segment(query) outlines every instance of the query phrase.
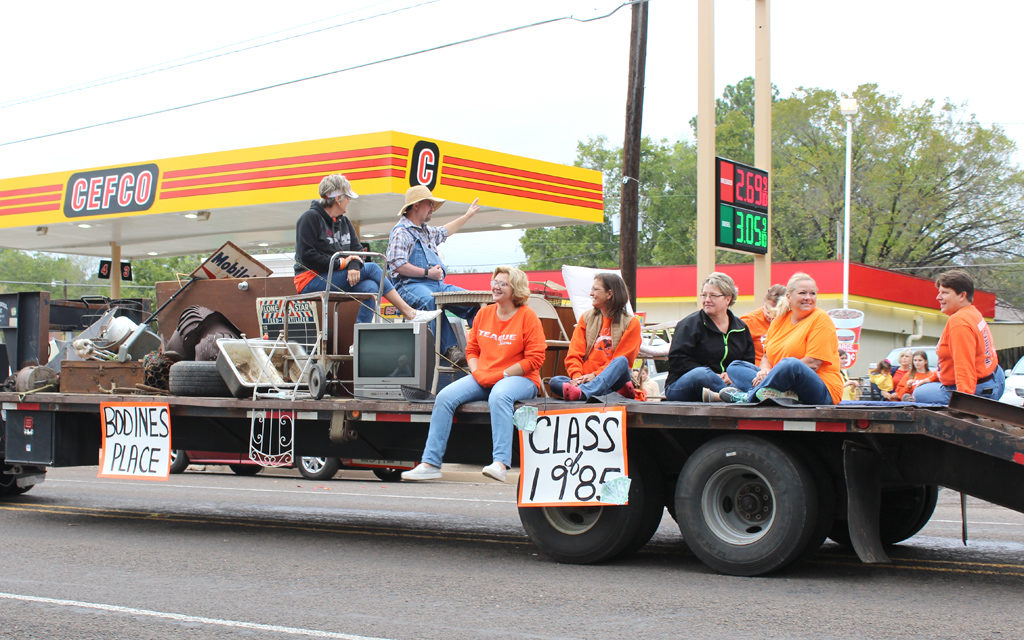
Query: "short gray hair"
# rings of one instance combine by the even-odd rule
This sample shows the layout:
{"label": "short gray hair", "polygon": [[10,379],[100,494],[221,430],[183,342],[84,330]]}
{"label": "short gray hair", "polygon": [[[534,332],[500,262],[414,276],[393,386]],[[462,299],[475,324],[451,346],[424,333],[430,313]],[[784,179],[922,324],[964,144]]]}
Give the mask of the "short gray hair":
{"label": "short gray hair", "polygon": [[721,272],[713,272],[706,277],[700,289],[709,284],[716,288],[723,294],[731,297],[729,307],[734,304],[739,294],[738,288],[732,278],[726,274]]}
{"label": "short gray hair", "polygon": [[331,174],[323,178],[319,184],[318,188],[318,192],[320,196],[319,203],[324,208],[328,207],[333,200],[340,196],[345,196],[351,199],[357,199],[358,195],[354,191],[348,179],[342,174]]}

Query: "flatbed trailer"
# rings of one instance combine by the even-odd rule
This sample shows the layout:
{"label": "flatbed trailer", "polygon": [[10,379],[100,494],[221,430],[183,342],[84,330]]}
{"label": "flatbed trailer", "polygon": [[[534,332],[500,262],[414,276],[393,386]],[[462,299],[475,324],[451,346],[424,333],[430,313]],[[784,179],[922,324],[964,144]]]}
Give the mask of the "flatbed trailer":
{"label": "flatbed trailer", "polygon": [[[656,531],[666,507],[679,524],[685,542],[700,559],[716,571],[738,575],[758,575],[778,570],[816,550],[827,537],[851,545],[864,562],[887,562],[885,547],[914,535],[932,516],[939,485],[1024,513],[1024,409],[956,393],[949,407],[906,404],[810,406],[772,400],[758,405],[709,403],[607,401],[625,408],[630,486],[627,504],[620,506],[520,506],[520,517],[531,540],[546,555],[560,562],[589,563],[608,561],[640,549]],[[253,418],[288,412],[294,435],[294,455],[401,461],[420,459],[433,403],[355,399],[257,399],[54,393],[30,393],[1,393],[3,429],[0,495],[14,496],[43,480],[48,467],[96,465],[101,441],[100,403],[167,403],[172,421],[171,448],[247,453]],[[490,432],[487,403],[465,404],[456,415],[445,462],[489,464]],[[545,411],[584,405],[541,398],[527,403]]]}

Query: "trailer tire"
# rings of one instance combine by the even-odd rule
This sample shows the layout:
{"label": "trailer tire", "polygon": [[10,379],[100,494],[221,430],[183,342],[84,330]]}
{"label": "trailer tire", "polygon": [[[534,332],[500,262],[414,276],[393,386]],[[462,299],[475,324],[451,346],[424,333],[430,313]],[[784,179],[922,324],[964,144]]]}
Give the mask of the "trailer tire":
{"label": "trailer tire", "polygon": [[23,487],[19,487],[17,484],[17,480],[16,476],[7,474],[0,474],[0,497],[14,496],[23,494],[30,490],[33,486]]}
{"label": "trailer tire", "polygon": [[629,473],[631,480],[627,505],[607,506],[519,507],[519,516],[533,544],[546,556],[558,562],[577,564],[589,564],[607,561],[640,548],[651,538],[663,513],[664,502],[655,479],[655,470],[650,464],[650,458],[640,454],[642,447],[631,444],[629,451]]}
{"label": "trailer tire", "polygon": [[230,464],[229,467],[234,474],[241,476],[252,476],[256,475],[262,471],[263,467],[255,464]]}
{"label": "trailer tire", "polygon": [[[934,485],[918,485],[893,489],[883,489],[881,499],[881,507],[879,523],[880,537],[882,544],[886,546],[896,544],[912,537],[926,525],[934,512],[937,503],[939,487]],[[851,546],[847,519],[836,519],[828,536],[834,541],[845,546]]]}
{"label": "trailer tire", "polygon": [[799,457],[777,444],[755,436],[729,435],[709,441],[696,450],[685,463],[676,485],[676,509],[680,530],[690,549],[707,565],[718,572],[735,575],[757,576],[781,569],[800,557],[807,548],[818,524],[818,496],[813,476]]}
{"label": "trailer tire", "polygon": [[216,361],[180,361],[171,366],[169,372],[169,390],[172,395],[195,397],[228,397],[232,395],[228,387],[217,368]]}
{"label": "trailer tire", "polygon": [[301,475],[306,479],[315,480],[328,480],[334,477],[340,466],[337,458],[306,456],[300,456],[297,465]]}
{"label": "trailer tire", "polygon": [[176,474],[183,473],[191,463],[184,449],[176,449],[171,451],[171,458],[169,470],[170,474]]}
{"label": "trailer tire", "polygon": [[383,482],[401,482],[401,477],[402,469],[384,468],[374,468],[373,472],[376,477]]}

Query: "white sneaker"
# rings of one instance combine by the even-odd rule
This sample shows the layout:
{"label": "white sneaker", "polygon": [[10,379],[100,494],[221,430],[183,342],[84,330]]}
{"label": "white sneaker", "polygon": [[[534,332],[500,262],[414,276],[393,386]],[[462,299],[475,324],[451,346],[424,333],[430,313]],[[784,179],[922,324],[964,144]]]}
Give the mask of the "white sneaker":
{"label": "white sneaker", "polygon": [[482,469],[482,474],[487,477],[502,483],[506,482],[507,473],[507,469],[499,462],[496,461],[491,464],[486,466]]}
{"label": "white sneaker", "polygon": [[420,462],[414,469],[402,472],[401,477],[404,480],[416,481],[423,480],[440,479],[442,476],[441,470],[426,463]]}
{"label": "white sneaker", "polygon": [[415,317],[408,321],[416,323],[430,322],[436,318],[441,314],[441,310],[417,310],[415,315]]}

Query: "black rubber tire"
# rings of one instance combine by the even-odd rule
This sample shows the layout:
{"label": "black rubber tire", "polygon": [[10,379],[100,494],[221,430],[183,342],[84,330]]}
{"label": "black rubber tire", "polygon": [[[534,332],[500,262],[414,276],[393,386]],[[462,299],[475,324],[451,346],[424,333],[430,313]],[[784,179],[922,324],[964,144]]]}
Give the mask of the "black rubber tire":
{"label": "black rubber tire", "polygon": [[629,474],[634,483],[641,476],[640,481],[643,485],[642,512],[639,525],[633,537],[616,557],[626,557],[638,551],[647,544],[660,526],[665,510],[665,495],[664,484],[654,459],[645,447],[641,447],[636,441],[630,444]]}
{"label": "black rubber tire", "polygon": [[797,446],[792,450],[800,456],[813,476],[818,496],[818,510],[817,521],[807,546],[801,555],[800,560],[813,555],[827,539],[836,517],[837,501],[836,484],[825,463],[812,450]]}
{"label": "black rubber tire", "polygon": [[713,570],[730,575],[755,576],[779,570],[799,558],[808,546],[818,524],[818,496],[813,476],[799,456],[772,442],[751,435],[726,435],[707,442],[692,454],[683,467],[676,484],[676,510],[681,534],[695,555]]}
{"label": "black rubber tire", "polygon": [[648,541],[656,528],[651,528],[652,513],[657,512],[659,522],[663,507],[663,499],[652,479],[650,463],[641,456],[642,446],[629,448],[629,464],[631,481],[627,506],[609,506],[519,507],[520,520],[534,545],[546,556],[558,562],[584,564],[603,562],[640,548]]}
{"label": "black rubber tire", "polygon": [[32,489],[32,486],[26,487],[17,487],[16,477],[8,474],[0,474],[0,498],[21,495]]}
{"label": "black rubber tire", "polygon": [[233,464],[228,465],[232,472],[240,476],[252,476],[256,475],[262,471],[263,467],[255,464]]}
{"label": "black rubber tire", "polygon": [[297,467],[303,477],[312,480],[327,480],[333,478],[341,466],[336,458],[330,458],[310,456],[303,456],[298,459]]}
{"label": "black rubber tire", "polygon": [[171,458],[169,470],[170,474],[176,474],[183,473],[191,463],[185,451],[181,449],[177,449],[171,451]]}
{"label": "black rubber tire", "polygon": [[192,397],[230,397],[231,393],[217,368],[216,361],[180,361],[171,366],[169,372],[169,390],[172,395]]}
{"label": "black rubber tire", "polygon": [[374,475],[383,482],[401,482],[401,477],[402,469],[382,468],[374,468],[373,471]]}
{"label": "black rubber tire", "polygon": [[[892,489],[883,489],[881,499],[881,508],[879,524],[881,543],[886,546],[896,544],[912,537],[924,527],[933,515],[938,499],[939,487],[934,485],[917,485],[915,486]],[[851,546],[847,519],[836,519],[829,533],[829,538],[844,546]]]}

